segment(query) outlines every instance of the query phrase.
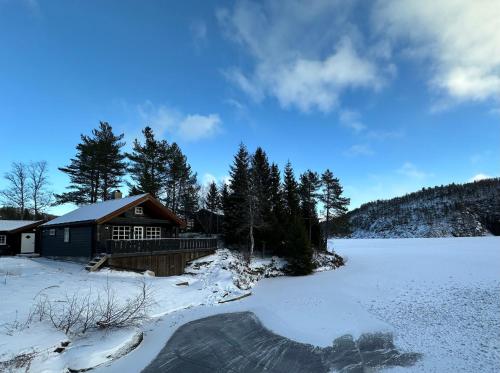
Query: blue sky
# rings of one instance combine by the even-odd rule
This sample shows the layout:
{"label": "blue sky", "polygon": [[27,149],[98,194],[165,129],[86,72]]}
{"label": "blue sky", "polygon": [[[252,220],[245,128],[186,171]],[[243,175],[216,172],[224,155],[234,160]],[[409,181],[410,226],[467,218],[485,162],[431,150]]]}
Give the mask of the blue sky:
{"label": "blue sky", "polygon": [[[131,143],[145,125],[151,125],[162,138],[178,142],[202,181],[225,178],[233,156],[241,140],[252,150],[261,145],[280,166],[291,159],[297,173],[309,168],[320,171],[329,168],[340,178],[354,207],[374,199],[387,198],[430,186],[500,175],[500,4],[497,0],[461,1],[457,0],[429,1],[327,1],[247,2],[35,1],[0,0],[0,173],[5,173],[13,161],[48,160],[53,190],[61,192],[68,181],[56,168],[67,164],[81,133],[88,133],[102,120],[107,121]],[[54,213],[66,212],[71,206],[53,208]]]}

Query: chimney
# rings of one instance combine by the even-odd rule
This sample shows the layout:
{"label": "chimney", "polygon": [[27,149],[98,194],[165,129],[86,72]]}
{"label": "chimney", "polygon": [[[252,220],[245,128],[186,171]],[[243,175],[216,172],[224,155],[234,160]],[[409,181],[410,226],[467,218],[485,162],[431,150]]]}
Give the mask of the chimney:
{"label": "chimney", "polygon": [[115,190],[112,194],[112,199],[120,199],[122,198],[122,194],[120,190]]}

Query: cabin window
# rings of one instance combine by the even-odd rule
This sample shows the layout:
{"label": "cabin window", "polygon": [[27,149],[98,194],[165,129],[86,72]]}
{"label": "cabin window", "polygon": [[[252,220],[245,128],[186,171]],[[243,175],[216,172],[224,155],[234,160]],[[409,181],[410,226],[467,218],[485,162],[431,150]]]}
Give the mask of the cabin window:
{"label": "cabin window", "polygon": [[161,238],[161,228],[159,227],[146,227],[146,239],[157,239]]}
{"label": "cabin window", "polygon": [[55,236],[56,234],[56,230],[54,229],[50,229],[49,232],[50,237],[51,236]]}
{"label": "cabin window", "polygon": [[6,235],[0,235],[0,245],[6,245]]}
{"label": "cabin window", "polygon": [[130,226],[113,226],[112,234],[112,238],[113,240],[130,239]]}
{"label": "cabin window", "polygon": [[70,242],[70,229],[71,228],[67,227],[65,228],[64,229],[64,242],[66,243]]}
{"label": "cabin window", "polygon": [[143,215],[143,207],[135,207],[135,214],[138,215]]}
{"label": "cabin window", "polygon": [[142,226],[135,226],[133,232],[134,236],[132,237],[135,239],[143,239],[144,237],[144,230]]}

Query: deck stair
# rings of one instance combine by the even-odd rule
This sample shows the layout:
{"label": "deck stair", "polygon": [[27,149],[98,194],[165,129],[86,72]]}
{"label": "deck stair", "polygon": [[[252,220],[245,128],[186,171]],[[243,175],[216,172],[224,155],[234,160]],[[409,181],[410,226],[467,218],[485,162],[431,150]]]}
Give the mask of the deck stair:
{"label": "deck stair", "polygon": [[105,264],[108,258],[109,257],[105,254],[100,254],[96,256],[85,266],[86,271],[93,272],[99,270],[101,266]]}

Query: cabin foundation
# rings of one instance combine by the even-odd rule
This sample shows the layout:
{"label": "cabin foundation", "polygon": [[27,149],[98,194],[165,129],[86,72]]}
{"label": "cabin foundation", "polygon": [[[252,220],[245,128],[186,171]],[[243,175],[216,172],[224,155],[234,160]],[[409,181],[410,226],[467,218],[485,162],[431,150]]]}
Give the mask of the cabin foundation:
{"label": "cabin foundation", "polygon": [[164,252],[138,253],[112,254],[108,256],[107,266],[113,268],[137,271],[144,271],[149,270],[154,272],[156,276],[167,276],[180,275],[184,273],[184,269],[188,262],[214,253],[216,251],[212,248],[207,249],[200,249],[188,251],[184,250],[180,250]]}

